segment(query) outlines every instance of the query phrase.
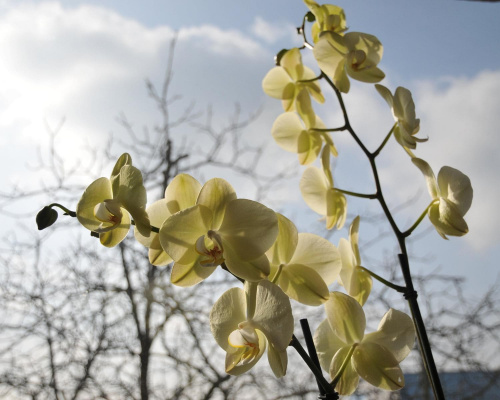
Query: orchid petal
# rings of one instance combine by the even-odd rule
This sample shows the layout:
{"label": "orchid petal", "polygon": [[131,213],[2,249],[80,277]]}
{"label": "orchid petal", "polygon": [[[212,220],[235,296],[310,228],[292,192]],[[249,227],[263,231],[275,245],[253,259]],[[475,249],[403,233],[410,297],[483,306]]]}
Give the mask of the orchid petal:
{"label": "orchid petal", "polygon": [[363,309],[357,301],[351,297],[340,292],[331,292],[329,300],[325,304],[325,308],[328,320],[332,329],[337,336],[348,345],[360,342],[363,338],[366,325],[366,319]]}
{"label": "orchid petal", "polygon": [[195,205],[202,186],[195,178],[187,174],[177,174],[168,185],[165,191],[165,195],[166,205],[171,215],[179,211],[186,209]]}
{"label": "orchid petal", "polygon": [[279,232],[275,242],[266,253],[272,265],[277,265],[289,263],[296,250],[299,235],[295,226],[291,220],[276,212]]}
{"label": "orchid petal", "polygon": [[300,51],[298,48],[292,48],[284,53],[280,61],[280,65],[287,73],[293,81],[301,80],[304,72],[304,67],[302,63],[302,59]]}
{"label": "orchid petal", "polygon": [[149,236],[151,232],[151,227],[148,215],[145,209],[147,200],[146,191],[143,185],[142,174],[138,169],[130,165],[125,165],[120,170],[118,177],[119,186],[117,192],[113,191],[113,198],[119,201],[122,205],[131,215],[139,232],[144,236]]}
{"label": "orchid petal", "polygon": [[298,240],[293,256],[289,261],[290,264],[304,264],[318,273],[328,286],[337,279],[342,265],[339,251],[331,242],[317,235],[306,233],[299,233]]}
{"label": "orchid petal", "polygon": [[415,340],[415,327],[411,318],[406,314],[400,311],[391,308],[384,316],[379,324],[377,331],[366,335],[363,340],[363,343],[371,342],[376,343],[390,351],[399,364],[407,357],[414,346]]}
{"label": "orchid petal", "polygon": [[270,343],[268,346],[268,360],[271,368],[276,378],[282,378],[286,373],[288,361],[286,349],[281,351],[276,350]]}
{"label": "orchid petal", "polygon": [[129,213],[122,208],[122,217],[121,222],[112,229],[112,230],[99,234],[100,242],[103,245],[110,248],[115,246],[125,239],[130,229],[131,220]]}
{"label": "orchid petal", "polygon": [[287,264],[283,269],[278,279],[278,283],[282,290],[291,298],[303,304],[314,306],[321,305],[329,299],[329,293],[328,286],[317,272],[308,266],[300,264]]}
{"label": "orchid petal", "polygon": [[222,295],[214,304],[210,313],[210,327],[215,340],[222,349],[227,350],[229,346],[228,339],[229,335],[235,330],[238,329],[238,324],[246,320],[246,299],[245,292],[239,288],[231,288],[222,294]]}
{"label": "orchid petal", "polygon": [[375,84],[375,87],[379,94],[382,96],[392,110],[394,104],[394,100],[392,94],[388,88],[380,84]]}
{"label": "orchid petal", "polygon": [[212,214],[211,210],[204,206],[200,205],[195,206],[179,212],[173,215],[166,220],[160,229],[160,241],[161,245],[168,255],[177,263],[184,265],[192,265],[198,260],[199,255],[196,251],[195,244],[198,238],[206,234],[212,224]]}
{"label": "orchid petal", "polygon": [[412,158],[412,162],[419,168],[425,177],[429,193],[432,199],[437,199],[440,195],[436,179],[434,174],[429,164],[425,161],[421,159],[417,158]]}
{"label": "orchid petal", "polygon": [[102,223],[95,216],[94,212],[95,206],[105,200],[113,198],[110,181],[106,178],[102,177],[91,183],[85,190],[76,207],[76,213],[78,221],[86,228],[92,231],[94,231],[100,227]]}
{"label": "orchid petal", "polygon": [[228,203],[225,212],[224,219],[218,231],[225,243],[231,247],[239,259],[246,261],[253,260],[262,255],[272,246],[275,241],[278,234],[278,220],[274,211],[257,202],[245,199],[236,199]]}
{"label": "orchid petal", "polygon": [[[352,360],[348,363],[337,384],[334,389],[341,395],[351,395],[356,389],[359,383],[359,377],[358,373],[354,368]],[[329,372],[332,379],[334,378],[336,374],[340,369],[350,350],[350,346],[346,346],[337,351],[337,352],[333,358],[330,367]]]}
{"label": "orchid petal", "polygon": [[404,377],[398,362],[391,352],[384,347],[374,342],[363,342],[355,349],[352,357],[352,361],[355,369],[361,377],[372,385],[376,387],[388,390],[400,390],[404,385]]}
{"label": "orchid petal", "polygon": [[312,210],[322,215],[326,215],[327,211],[327,194],[329,187],[327,184],[324,173],[317,167],[311,166],[306,169],[303,174],[299,184],[303,199]]}
{"label": "orchid petal", "polygon": [[295,85],[292,81],[290,77],[283,67],[274,67],[267,73],[263,80],[262,85],[263,91],[268,95],[274,98],[280,99],[284,100],[293,98],[295,94]]}
{"label": "orchid petal", "polygon": [[313,338],[321,367],[326,371],[330,371],[331,362],[337,351],[343,347],[348,345],[340,339],[333,331],[327,319],[325,319],[320,324],[316,330]]}
{"label": "orchid petal", "polygon": [[273,137],[278,145],[285,150],[290,152],[297,153],[298,151],[299,135],[303,132],[305,128],[298,115],[293,112],[286,112],[277,117],[273,125],[271,131]]}
{"label": "orchid petal", "polygon": [[213,214],[213,217],[211,229],[217,230],[221,225],[224,218],[226,207],[232,200],[236,199],[236,194],[232,186],[226,181],[220,178],[213,178],[206,182],[203,186],[200,192],[196,203],[205,206],[211,210]]}
{"label": "orchid petal", "polygon": [[252,323],[258,330],[262,331],[272,346],[278,351],[284,351],[288,346],[292,338],[294,328],[294,324],[289,297],[276,285],[268,281],[264,280],[259,283],[257,288],[255,313],[252,319]]}
{"label": "orchid petal", "polygon": [[441,196],[447,199],[454,204],[462,217],[466,214],[472,204],[473,192],[470,179],[464,174],[458,170],[444,165],[438,173],[438,186],[441,192]]}

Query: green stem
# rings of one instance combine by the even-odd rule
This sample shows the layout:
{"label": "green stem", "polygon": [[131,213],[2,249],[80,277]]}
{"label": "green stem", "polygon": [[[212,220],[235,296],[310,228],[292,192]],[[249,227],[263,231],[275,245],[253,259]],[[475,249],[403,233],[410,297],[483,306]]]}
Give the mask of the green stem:
{"label": "green stem", "polygon": [[298,340],[294,334],[289,345],[293,347],[299,354],[314,375],[320,385],[327,394],[335,394],[334,389],[324,377],[321,371],[315,364],[309,356]]}
{"label": "green stem", "polygon": [[62,205],[58,203],[53,203],[48,206],[50,208],[57,207],[61,209],[68,215],[72,217],[76,217],[76,212],[74,211],[72,211]]}
{"label": "green stem", "polygon": [[[47,206],[51,208],[53,207],[57,207],[63,210],[65,213],[66,214],[72,217],[76,217],[76,212],[70,210],[64,206],[58,203],[53,203]],[[159,233],[159,228],[154,226],[151,226],[151,231],[157,233]],[[136,225],[134,220],[132,220],[131,223],[131,225]]]}
{"label": "green stem", "polygon": [[337,188],[334,189],[344,194],[356,197],[363,198],[372,199],[376,199],[378,195],[374,194],[363,194],[355,192],[353,192]]}
{"label": "green stem", "polygon": [[[154,226],[151,226],[151,231],[157,233],[159,233],[159,228]],[[134,220],[131,220],[131,225],[134,225],[135,227],[136,224]]]}
{"label": "green stem", "polygon": [[303,39],[303,44],[302,48],[306,48],[313,49],[313,47],[308,41],[305,32],[305,27],[307,16],[308,14],[306,13],[303,18],[302,24],[298,29],[298,33],[302,35]]}
{"label": "green stem", "polygon": [[418,226],[425,217],[427,214],[429,209],[432,205],[434,202],[433,200],[422,213],[416,221],[409,229],[402,233],[403,236],[406,237],[410,236],[411,234]]}
{"label": "green stem", "polygon": [[382,150],[388,141],[394,130],[397,124],[396,122],[392,127],[388,134],[386,136],[383,141],[379,147],[374,153],[373,151],[373,157],[377,157],[378,155]]}
{"label": "green stem", "polygon": [[324,129],[318,128],[312,128],[308,129],[311,131],[320,132],[335,132],[347,130],[345,126],[342,127],[336,128],[328,128]]}
{"label": "green stem", "polygon": [[276,282],[280,275],[283,269],[283,264],[280,264],[276,272],[276,273],[270,281],[272,282],[270,283],[276,283]]}
{"label": "green stem", "polygon": [[350,361],[354,351],[358,344],[354,343],[351,347],[339,370],[334,377],[331,383],[330,382],[331,386],[335,388],[335,387],[340,379]]}
{"label": "green stem", "polygon": [[305,83],[312,82],[322,79],[323,77],[324,76],[320,75],[314,78],[301,80],[298,80],[295,82],[300,83]]}
{"label": "green stem", "polygon": [[387,286],[401,293],[406,293],[406,287],[395,284],[381,277],[380,276],[364,267],[359,266],[358,268],[363,271],[367,273],[375,279]]}

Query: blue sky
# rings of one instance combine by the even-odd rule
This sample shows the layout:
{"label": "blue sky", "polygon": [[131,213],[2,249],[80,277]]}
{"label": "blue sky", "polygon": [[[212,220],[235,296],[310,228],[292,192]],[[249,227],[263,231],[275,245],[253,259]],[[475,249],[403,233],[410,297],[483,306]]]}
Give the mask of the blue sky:
{"label": "blue sky", "polygon": [[[282,112],[279,102],[266,97],[261,91],[261,79],[273,65],[273,55],[282,48],[299,45],[294,30],[307,10],[300,0],[248,1],[128,1],[124,0],[66,1],[0,1],[0,78],[2,86],[0,97],[0,156],[5,167],[0,182],[5,187],[11,183],[32,184],[33,172],[26,169],[26,164],[33,160],[36,144],[46,142],[45,121],[53,127],[65,118],[60,145],[71,153],[82,143],[100,144],[109,132],[121,132],[115,118],[122,111],[139,125],[149,123],[157,117],[144,89],[144,78],[160,83],[164,71],[169,42],[175,31],[179,32],[173,89],[187,100],[194,99],[201,110],[210,103],[221,120],[229,115],[235,102],[240,102],[244,111],[250,112],[263,105],[264,111],[249,133],[258,141],[271,141],[269,132],[274,119]],[[445,242],[433,231],[411,247],[417,255],[432,255],[432,265],[417,268],[441,267],[443,272],[463,274],[468,277],[473,293],[498,278],[497,268],[500,218],[496,200],[500,194],[499,126],[500,74],[499,27],[500,5],[461,1],[365,1],[337,1],[345,10],[350,30],[375,34],[384,45],[384,56],[380,66],[388,77],[382,82],[392,90],[403,85],[413,91],[422,136],[429,136],[429,142],[421,145],[416,154],[429,162],[436,173],[442,165],[454,166],[470,176],[475,192],[473,205],[467,216],[470,232],[466,237]],[[386,149],[389,156],[380,161],[381,172],[394,207],[417,192],[421,192],[416,209],[397,215],[400,222],[409,226],[429,200],[423,179],[398,146],[393,143]],[[393,122],[387,106],[370,85],[355,83],[346,100],[354,127],[369,145],[375,146]],[[340,187],[365,191],[364,162],[349,141],[338,137],[338,148],[347,155],[338,161],[336,179]],[[290,187],[285,195],[291,200],[293,210],[303,210],[305,218],[317,218],[303,207],[297,187]],[[333,123],[339,114],[330,94],[327,98],[331,113],[320,111],[325,120]],[[270,143],[272,154],[284,163],[295,159]],[[363,210],[365,206],[353,201],[350,211]],[[336,244],[344,230],[333,237]],[[363,241],[363,223],[360,234]]]}

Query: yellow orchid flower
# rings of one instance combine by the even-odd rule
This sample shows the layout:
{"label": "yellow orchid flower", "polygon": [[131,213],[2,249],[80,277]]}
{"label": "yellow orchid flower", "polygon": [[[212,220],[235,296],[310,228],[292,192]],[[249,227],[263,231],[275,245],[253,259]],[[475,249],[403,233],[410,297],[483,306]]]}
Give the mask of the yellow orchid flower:
{"label": "yellow orchid flower", "polygon": [[340,34],[346,30],[347,30],[344,10],[341,7],[330,4],[325,4],[321,5],[311,0],[304,0],[304,2],[309,9],[314,15],[316,20],[313,24],[311,30],[312,38],[314,43],[318,42],[320,33],[324,31],[332,31]]}
{"label": "yellow orchid flower", "polygon": [[337,33],[330,31],[326,31],[321,34],[319,39],[313,50],[314,55],[318,64],[322,71],[332,78],[335,85],[341,92],[348,93],[350,86],[348,76],[359,81],[370,83],[377,83],[383,79],[385,75],[377,66],[381,59],[383,54],[383,46],[375,36],[364,33],[356,32],[349,32],[343,36]]}
{"label": "yellow orchid flower", "polygon": [[148,237],[151,231],[150,221],[145,209],[147,199],[141,172],[133,166],[130,154],[124,153],[117,161],[113,169],[110,179],[103,177],[96,180],[87,187],[77,205],[76,213],[79,221],[86,228],[99,234],[101,244],[107,247],[113,247],[120,243],[126,236],[130,227],[132,217],[138,230],[143,236]]}
{"label": "yellow orchid flower", "polygon": [[420,169],[425,178],[432,201],[427,213],[431,222],[435,227],[440,236],[447,240],[446,235],[455,236],[462,236],[468,233],[468,227],[463,217],[467,212],[471,206],[473,195],[473,191],[470,180],[465,174],[451,167],[447,166],[442,167],[438,174],[437,181],[431,168],[427,162],[418,158],[412,158],[412,162]]}
{"label": "yellow orchid flower", "polygon": [[281,57],[280,66],[275,67],[268,72],[264,78],[262,84],[263,89],[266,94],[274,98],[281,99],[285,111],[297,111],[303,120],[310,126],[314,126],[316,116],[312,107],[310,96],[320,103],[325,101],[319,85],[317,81],[307,81],[315,78],[316,76],[312,70],[302,64],[302,59],[300,51],[297,47],[289,50]]}
{"label": "yellow orchid flower", "polygon": [[225,364],[226,372],[231,375],[239,375],[249,370],[256,364],[263,354],[267,346],[269,363],[274,374],[279,378],[286,374],[287,364],[287,355],[286,350],[292,338],[294,325],[290,301],[280,288],[269,281],[264,280],[259,282],[246,282],[244,290],[237,288],[228,289],[215,303],[210,314],[210,324],[212,333],[219,346],[227,352]]}
{"label": "yellow orchid flower", "polygon": [[406,149],[415,149],[417,144],[428,140],[428,138],[423,139],[415,137],[420,128],[420,120],[416,118],[415,109],[415,105],[412,98],[411,92],[407,89],[403,87],[397,87],[394,96],[391,93],[387,87],[376,83],[375,88],[385,100],[391,108],[394,118],[397,123],[394,132],[394,137],[401,146]]}
{"label": "yellow orchid flower", "polygon": [[319,326],[314,335],[314,340],[322,368],[329,372],[332,379],[336,378],[344,361],[349,358],[345,368],[337,382],[335,389],[340,395],[350,395],[356,390],[360,376],[372,385],[382,389],[394,391],[401,389],[404,385],[404,376],[399,365],[409,354],[414,344],[415,338],[415,330],[413,322],[409,316],[402,312],[391,308],[383,317],[376,332],[365,334],[366,320],[363,309],[357,301],[351,297],[339,292],[332,292],[329,299],[325,304],[327,318]]}
{"label": "yellow orchid flower", "polygon": [[363,306],[367,300],[372,288],[373,283],[370,275],[365,271],[361,269],[361,262],[358,243],[358,235],[360,218],[358,215],[353,221],[349,229],[349,241],[341,237],[338,247],[342,262],[342,267],[340,273],[339,282],[346,290],[349,295],[354,298]]}
{"label": "yellow orchid flower", "polygon": [[324,142],[328,145],[332,155],[337,156],[338,154],[332,139],[328,132],[322,132],[314,131],[314,128],[325,129],[326,127],[322,121],[317,115],[315,118],[315,124],[311,126],[306,122],[305,127],[298,115],[293,112],[286,112],[277,117],[273,125],[271,132],[273,137],[279,146],[283,148],[284,150],[298,154],[300,164],[305,165],[312,163],[319,155]]}
{"label": "yellow orchid flower", "polygon": [[165,251],[174,261],[171,277],[171,282],[179,286],[191,286],[200,282],[212,274],[217,266],[225,263],[229,271],[244,280],[255,281],[266,278],[269,273],[269,262],[264,254],[274,242],[278,233],[277,217],[273,211],[257,202],[244,199],[236,199],[236,195],[231,185],[223,179],[215,178],[205,183],[199,194],[195,205],[178,212],[169,217],[160,228],[160,244]]}
{"label": "yellow orchid flower", "polygon": [[279,233],[275,243],[266,253],[271,265],[270,279],[274,283],[278,284],[289,297],[306,305],[317,306],[328,300],[329,296],[328,286],[337,279],[341,265],[340,255],[336,247],[327,240],[317,235],[306,233],[298,233],[294,224],[288,219],[282,215],[277,213],[278,219]]}
{"label": "yellow orchid flower", "polygon": [[[161,227],[165,220],[177,212],[188,208],[194,206],[202,186],[196,179],[187,174],[178,174],[170,183],[166,189],[164,198],[155,202],[146,209],[152,225],[157,227]],[[137,240],[149,249],[148,254],[149,260],[152,265],[159,266],[165,266],[173,261],[171,257],[161,247],[159,235],[153,231],[148,237],[141,234],[139,230],[135,226],[134,233]]]}
{"label": "yellow orchid flower", "polygon": [[299,184],[303,199],[311,209],[326,218],[326,229],[332,229],[336,224],[338,229],[341,229],[345,222],[347,211],[347,202],[345,196],[340,192],[334,188],[329,159],[330,151],[326,146],[321,153],[323,169],[321,171],[318,167],[311,166],[306,169],[303,174]]}

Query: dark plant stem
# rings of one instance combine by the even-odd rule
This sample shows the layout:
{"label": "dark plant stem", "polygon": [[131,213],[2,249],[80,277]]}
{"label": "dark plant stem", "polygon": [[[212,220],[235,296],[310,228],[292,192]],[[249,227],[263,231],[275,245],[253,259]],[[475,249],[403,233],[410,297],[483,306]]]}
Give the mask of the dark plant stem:
{"label": "dark plant stem", "polygon": [[[306,345],[309,355],[311,359],[318,368],[319,369],[321,368],[310,329],[307,319],[301,319],[300,322]],[[321,385],[320,380],[316,379],[319,391],[320,391],[320,395],[325,395],[325,391]]]}
{"label": "dark plant stem", "polygon": [[445,398],[439,376],[433,356],[432,351],[417,299],[417,293],[414,288],[409,266],[407,249],[406,248],[406,237],[411,233],[411,229],[403,233],[398,227],[386,203],[382,190],[375,160],[378,155],[390,136],[393,130],[385,137],[381,146],[374,153],[370,152],[356,134],[351,126],[343,99],[340,92],[328,76],[323,73],[325,80],[332,88],[336,95],[344,117],[344,126],[369,160],[373,175],[376,187],[376,193],[375,197],[381,206],[397,239],[401,252],[399,256],[400,265],[405,284],[404,296],[407,300],[411,311],[416,330],[419,347],[426,371],[433,389],[435,400],[444,400]]}
{"label": "dark plant stem", "polygon": [[316,378],[317,382],[323,389],[326,395],[330,397],[323,397],[329,399],[335,399],[339,397],[331,397],[336,395],[334,389],[324,377],[321,371],[311,358],[307,353],[298,340],[294,334],[289,345],[293,347],[297,351],[309,368]]}

